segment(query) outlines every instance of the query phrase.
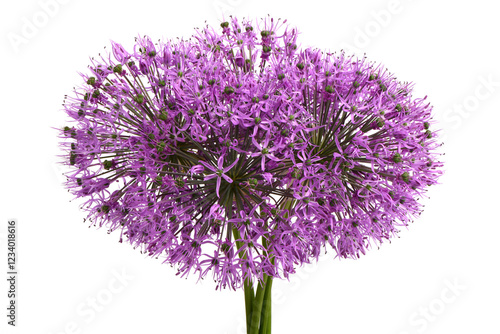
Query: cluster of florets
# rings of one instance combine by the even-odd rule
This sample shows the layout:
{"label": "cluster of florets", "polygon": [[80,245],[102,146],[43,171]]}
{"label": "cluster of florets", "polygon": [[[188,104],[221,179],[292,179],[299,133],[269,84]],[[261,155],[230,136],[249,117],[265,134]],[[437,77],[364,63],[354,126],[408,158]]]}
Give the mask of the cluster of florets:
{"label": "cluster of florets", "polygon": [[399,226],[406,226],[423,209],[418,200],[440,175],[435,133],[431,129],[431,107],[422,98],[411,98],[412,85],[399,82],[382,67],[344,55],[297,48],[297,32],[280,21],[269,19],[256,22],[232,20],[215,29],[208,27],[197,31],[193,39],[153,43],[148,37],[138,38],[133,52],[129,53],[120,44],[112,43],[112,54],[93,60],[84,85],[65,101],[65,109],[73,122],[61,130],[66,163],[71,166],[66,186],[78,197],[86,198],[84,205],[93,224],[121,231],[120,241],[125,240],[152,256],[159,257],[176,266],[183,277],[194,271],[202,278],[211,274],[219,287],[239,288],[244,280],[255,281],[266,275],[283,278],[294,272],[297,266],[317,258],[323,249],[331,246],[339,257],[358,257],[373,243],[377,245],[395,235]]}

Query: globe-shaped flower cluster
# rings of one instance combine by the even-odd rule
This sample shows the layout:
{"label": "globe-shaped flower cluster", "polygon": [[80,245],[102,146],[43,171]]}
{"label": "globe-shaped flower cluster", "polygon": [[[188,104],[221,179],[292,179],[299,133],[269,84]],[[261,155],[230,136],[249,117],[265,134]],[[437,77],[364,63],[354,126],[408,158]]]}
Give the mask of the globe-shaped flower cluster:
{"label": "globe-shaped flower cluster", "polygon": [[297,46],[297,31],[279,20],[268,19],[257,21],[231,19],[220,27],[199,29],[191,39],[153,43],[148,37],[138,38],[132,53],[117,43],[112,43],[112,54],[92,59],[89,74],[82,74],[85,83],[76,89],[74,96],[65,98],[65,110],[72,120],[60,133],[69,170],[67,186],[75,195],[86,199],[83,205],[93,224],[120,231],[120,242],[127,241],[151,255],[176,266],[181,276],[196,272],[201,278],[211,274],[219,287],[240,288],[243,282],[261,280],[264,274],[273,277],[287,277],[300,265],[317,258],[323,249],[331,246],[338,257],[360,257],[372,243],[376,245],[393,236],[421,212],[422,206],[418,201],[441,173],[435,133],[432,129],[431,107],[423,98],[412,98],[412,84],[402,83],[380,66],[343,54],[332,54]]}

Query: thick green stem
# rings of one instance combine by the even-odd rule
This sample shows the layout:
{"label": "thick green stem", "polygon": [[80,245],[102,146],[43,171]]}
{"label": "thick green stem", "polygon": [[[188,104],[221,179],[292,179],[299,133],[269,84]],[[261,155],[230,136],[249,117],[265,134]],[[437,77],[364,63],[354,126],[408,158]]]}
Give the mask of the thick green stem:
{"label": "thick green stem", "polygon": [[252,314],[253,304],[255,296],[254,294],[253,285],[251,281],[247,279],[244,283],[245,302],[246,314],[246,318],[247,332],[249,331],[248,330],[251,326]]}
{"label": "thick green stem", "polygon": [[272,283],[273,281],[271,276],[268,276],[266,281],[265,292],[263,302],[260,329],[259,334],[271,334],[271,316],[272,302],[271,297],[272,293]]}
{"label": "thick green stem", "polygon": [[[271,334],[271,297],[272,277],[268,276],[264,274],[264,279],[262,283],[257,286],[255,295],[253,301],[252,310],[250,316],[250,324],[247,323],[247,334]],[[247,309],[247,320],[249,316],[248,309]]]}
{"label": "thick green stem", "polygon": [[264,300],[266,276],[264,279],[264,282],[258,284],[256,290],[255,297],[253,303],[250,326],[246,329],[248,334],[259,334],[259,330],[261,317],[262,313],[262,305]]}

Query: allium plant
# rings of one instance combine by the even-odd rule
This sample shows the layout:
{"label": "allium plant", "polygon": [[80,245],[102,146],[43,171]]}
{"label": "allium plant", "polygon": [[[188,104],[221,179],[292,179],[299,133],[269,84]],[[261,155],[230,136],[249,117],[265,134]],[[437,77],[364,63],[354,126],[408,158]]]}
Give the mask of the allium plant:
{"label": "allium plant", "polygon": [[93,58],[87,74],[81,74],[84,82],[65,102],[65,110],[72,120],[60,132],[67,166],[67,186],[73,194],[86,199],[82,207],[89,212],[90,223],[120,233],[119,238],[176,267],[180,276],[213,277],[217,288],[245,289],[248,333],[270,333],[271,286],[273,278],[287,278],[301,265],[316,260],[322,251],[332,248],[336,257],[357,258],[372,245],[378,245],[396,235],[400,226],[405,226],[423,211],[418,199],[424,196],[428,186],[436,184],[441,165],[430,106],[423,98],[412,98],[413,84],[400,82],[383,67],[345,54],[326,53],[316,49],[297,47],[297,31],[279,20],[241,21],[234,18],[218,27],[198,29],[191,39],[153,43],[149,37],[137,38],[132,52],[112,41],[112,53]]}

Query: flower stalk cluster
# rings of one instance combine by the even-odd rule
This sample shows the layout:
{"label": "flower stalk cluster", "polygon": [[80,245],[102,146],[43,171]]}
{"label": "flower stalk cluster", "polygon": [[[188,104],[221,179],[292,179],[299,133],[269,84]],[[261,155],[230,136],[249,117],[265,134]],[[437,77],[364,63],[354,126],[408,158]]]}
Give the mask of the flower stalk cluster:
{"label": "flower stalk cluster", "polygon": [[262,308],[270,307],[270,286],[273,278],[286,278],[302,264],[317,259],[323,249],[332,248],[337,257],[357,258],[372,245],[378,245],[396,235],[399,227],[405,226],[421,213],[423,207],[418,201],[441,174],[437,141],[431,116],[432,107],[422,98],[412,98],[412,84],[400,82],[385,69],[366,60],[309,48],[302,49],[297,46],[297,30],[278,20],[268,19],[256,22],[233,19],[220,27],[199,29],[191,39],[153,43],[149,37],[138,38],[132,53],[113,41],[111,54],[92,59],[88,74],[82,74],[84,82],[63,104],[72,121],[60,131],[65,162],[69,167],[67,186],[75,196],[86,199],[83,206],[89,213],[92,223],[120,233],[120,242],[125,240],[148,254],[176,266],[181,277],[195,272],[199,278],[213,277],[218,288],[245,288],[248,321],[270,329],[270,322]]}

